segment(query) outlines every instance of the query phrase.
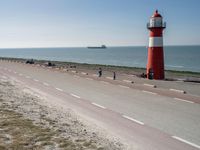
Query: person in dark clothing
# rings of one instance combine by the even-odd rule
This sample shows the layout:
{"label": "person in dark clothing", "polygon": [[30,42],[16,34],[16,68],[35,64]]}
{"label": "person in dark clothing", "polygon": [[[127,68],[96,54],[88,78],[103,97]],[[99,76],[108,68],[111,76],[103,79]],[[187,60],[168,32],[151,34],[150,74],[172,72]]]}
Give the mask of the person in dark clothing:
{"label": "person in dark clothing", "polygon": [[113,72],[113,80],[116,80],[116,72]]}
{"label": "person in dark clothing", "polygon": [[102,70],[103,69],[99,68],[99,77],[103,76],[102,75]]}

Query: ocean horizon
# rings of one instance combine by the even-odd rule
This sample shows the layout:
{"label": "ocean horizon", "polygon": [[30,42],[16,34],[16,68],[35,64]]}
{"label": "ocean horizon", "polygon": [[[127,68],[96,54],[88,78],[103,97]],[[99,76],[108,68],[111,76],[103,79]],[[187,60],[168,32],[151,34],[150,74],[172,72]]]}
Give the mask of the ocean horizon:
{"label": "ocean horizon", "polygon": [[[146,67],[148,50],[146,46],[120,46],[116,47],[108,47],[105,49],[89,49],[85,47],[59,47],[37,48],[0,48],[0,57],[11,57],[15,58],[34,59],[42,60],[59,61],[72,62],[83,63],[94,64],[111,65],[120,66],[135,67],[144,68]],[[196,72],[200,72],[200,46],[193,45],[195,46],[164,46],[165,64],[165,70],[189,71]]]}

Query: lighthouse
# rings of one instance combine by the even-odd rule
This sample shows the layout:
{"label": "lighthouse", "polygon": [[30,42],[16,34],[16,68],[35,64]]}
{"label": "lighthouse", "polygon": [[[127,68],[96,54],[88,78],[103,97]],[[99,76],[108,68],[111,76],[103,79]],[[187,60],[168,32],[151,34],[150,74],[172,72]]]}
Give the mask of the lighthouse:
{"label": "lighthouse", "polygon": [[147,64],[147,78],[149,79],[153,79],[160,80],[164,79],[164,61],[163,42],[163,31],[166,27],[166,23],[164,22],[162,17],[158,12],[158,10],[156,10],[151,18],[149,23],[147,23],[147,27],[150,32],[149,37],[148,57]]}

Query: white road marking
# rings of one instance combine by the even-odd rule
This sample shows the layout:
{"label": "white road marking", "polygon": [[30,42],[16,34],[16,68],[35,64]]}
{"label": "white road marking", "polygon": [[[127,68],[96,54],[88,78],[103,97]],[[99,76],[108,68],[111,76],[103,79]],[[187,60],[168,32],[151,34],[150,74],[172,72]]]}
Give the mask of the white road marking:
{"label": "white road marking", "polygon": [[35,82],[39,82],[39,80],[35,79],[34,80]]}
{"label": "white road marking", "polygon": [[103,106],[96,103],[91,103],[94,105],[100,108],[105,109],[107,108]]}
{"label": "white road marking", "polygon": [[14,71],[15,74],[18,74],[16,73],[18,72]]}
{"label": "white road marking", "polygon": [[111,77],[105,77],[108,79],[113,80],[113,78]]}
{"label": "white road marking", "polygon": [[101,81],[100,82],[105,84],[109,84],[109,82]]}
{"label": "white road marking", "polygon": [[19,76],[23,76],[23,74],[19,74]]}
{"label": "white road marking", "polygon": [[93,76],[98,77],[98,75],[97,74],[93,74]]}
{"label": "white road marking", "polygon": [[86,75],[88,74],[84,72],[80,72],[82,73],[81,74]]}
{"label": "white road marking", "polygon": [[7,79],[7,77],[6,76],[2,76],[3,79]]}
{"label": "white road marking", "polygon": [[76,75],[73,76],[79,78],[81,77],[77,75]]}
{"label": "white road marking", "polygon": [[131,83],[133,81],[127,80],[123,80],[124,82]]}
{"label": "white road marking", "polygon": [[186,92],[186,91],[174,89],[170,89],[170,91],[172,91],[185,94]]}
{"label": "white road marking", "polygon": [[43,81],[43,85],[48,86],[49,86],[49,84],[44,82]]}
{"label": "white road marking", "polygon": [[196,148],[200,149],[200,146],[190,142],[181,138],[176,136],[173,136],[171,137],[180,141],[190,145]]}
{"label": "white road marking", "polygon": [[148,84],[145,83],[142,85],[154,88],[156,88],[156,85]]}
{"label": "white road marking", "polygon": [[27,79],[31,77],[30,76],[26,76]]}
{"label": "white road marking", "polygon": [[88,80],[94,80],[91,78],[85,78]]}
{"label": "white road marking", "polygon": [[75,73],[77,72],[72,70],[72,71],[70,72]]}
{"label": "white road marking", "polygon": [[141,125],[144,125],[144,123],[140,121],[137,120],[125,115],[122,115],[123,117],[127,119],[137,123]]}
{"label": "white road marking", "polygon": [[173,98],[176,100],[185,102],[190,103],[194,103],[194,102],[182,99],[178,98]]}
{"label": "white road marking", "polygon": [[150,94],[157,95],[157,93],[152,92],[143,90],[142,92]]}
{"label": "white road marking", "polygon": [[75,94],[73,94],[71,93],[70,95],[76,98],[80,99],[81,97]]}
{"label": "white road marking", "polygon": [[59,91],[63,91],[63,90],[59,88],[54,88]]}
{"label": "white road marking", "polygon": [[129,87],[121,85],[119,85],[120,87],[125,88],[129,88]]}

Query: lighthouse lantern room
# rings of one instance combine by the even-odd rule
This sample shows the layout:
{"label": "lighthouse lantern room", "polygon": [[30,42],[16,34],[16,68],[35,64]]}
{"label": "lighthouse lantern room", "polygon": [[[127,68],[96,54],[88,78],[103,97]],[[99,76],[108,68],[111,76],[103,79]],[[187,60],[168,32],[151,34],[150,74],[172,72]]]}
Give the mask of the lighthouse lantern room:
{"label": "lighthouse lantern room", "polygon": [[159,80],[160,79],[164,79],[164,61],[163,42],[163,31],[166,27],[166,23],[164,22],[163,21],[162,16],[158,13],[157,9],[151,18],[149,23],[147,23],[147,27],[150,32],[149,37],[148,57],[147,64],[147,77],[150,79],[155,79]]}

